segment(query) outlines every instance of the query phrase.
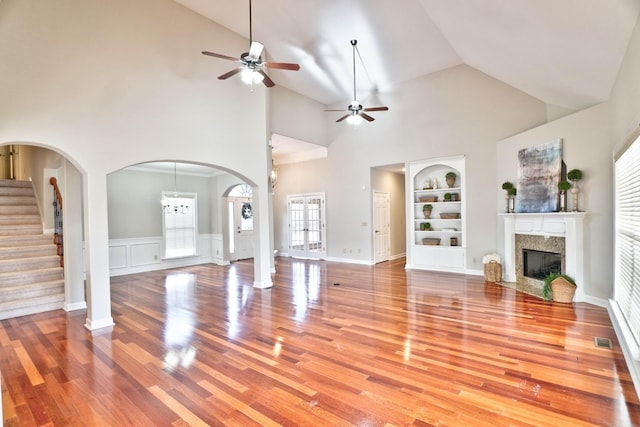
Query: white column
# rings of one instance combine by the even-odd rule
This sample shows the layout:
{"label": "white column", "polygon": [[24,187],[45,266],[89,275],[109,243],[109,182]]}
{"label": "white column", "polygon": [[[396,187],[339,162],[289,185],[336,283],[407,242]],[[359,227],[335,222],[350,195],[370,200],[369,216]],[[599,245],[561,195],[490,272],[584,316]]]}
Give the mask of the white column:
{"label": "white column", "polygon": [[108,221],[107,208],[107,191],[106,174],[98,173],[85,176],[84,185],[84,220],[86,260],[87,294],[87,317],[85,326],[89,331],[114,325],[111,315],[110,290],[109,263]]}
{"label": "white column", "polygon": [[270,232],[271,212],[269,208],[270,204],[268,198],[271,197],[270,190],[266,184],[266,175],[265,178],[265,184],[254,188],[253,196],[254,212],[254,287],[259,288],[269,288],[273,286],[271,275],[271,264],[273,257],[273,252],[270,237]]}
{"label": "white column", "polygon": [[515,214],[504,214],[503,218],[504,230],[504,243],[503,266],[503,273],[504,277],[503,280],[507,282],[516,282],[515,261]]}

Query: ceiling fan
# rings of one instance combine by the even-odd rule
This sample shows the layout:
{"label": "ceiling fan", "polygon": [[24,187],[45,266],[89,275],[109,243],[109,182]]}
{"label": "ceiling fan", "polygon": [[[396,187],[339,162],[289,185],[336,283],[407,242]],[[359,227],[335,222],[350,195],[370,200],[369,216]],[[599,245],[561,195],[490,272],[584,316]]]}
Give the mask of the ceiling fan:
{"label": "ceiling fan", "polygon": [[251,0],[249,0],[249,23],[250,47],[249,52],[245,52],[240,55],[240,59],[221,54],[203,50],[202,54],[205,55],[236,62],[243,64],[236,68],[219,76],[218,79],[223,80],[242,72],[242,80],[247,84],[256,84],[261,82],[268,87],[273,87],[275,84],[264,71],[263,68],[270,68],[296,71],[300,68],[298,64],[291,63],[271,62],[263,62],[261,57],[264,47],[262,44],[252,39],[252,23]]}
{"label": "ceiling fan", "polygon": [[[355,54],[357,47],[357,40],[351,40],[350,42],[352,46],[353,54],[353,101],[348,105],[347,110],[349,112],[335,121],[340,122],[346,119],[350,124],[358,124],[364,119],[370,122],[375,120],[372,116],[368,115],[367,112],[380,111],[386,111],[390,108],[386,106],[364,108],[362,104],[356,99],[356,79],[355,58]],[[327,111],[345,111],[343,110],[324,110]]]}

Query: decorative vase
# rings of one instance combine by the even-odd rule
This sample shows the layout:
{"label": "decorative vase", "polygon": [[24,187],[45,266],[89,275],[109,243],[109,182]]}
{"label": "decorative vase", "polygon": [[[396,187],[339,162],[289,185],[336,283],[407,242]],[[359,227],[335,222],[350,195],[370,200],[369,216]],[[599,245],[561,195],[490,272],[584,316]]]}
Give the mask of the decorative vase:
{"label": "decorative vase", "polygon": [[431,215],[432,211],[432,209],[430,208],[423,208],[423,214],[425,219],[429,219]]}
{"label": "decorative vase", "polygon": [[515,211],[515,196],[509,196],[508,199],[508,213],[514,213]]}
{"label": "decorative vase", "polygon": [[449,188],[453,188],[455,184],[455,177],[446,177],[446,182]]}
{"label": "decorative vase", "polygon": [[567,210],[567,192],[565,191],[560,191],[559,196],[559,202],[558,211],[561,212],[566,212]]}
{"label": "decorative vase", "polygon": [[577,212],[579,211],[578,206],[578,196],[579,190],[578,185],[578,181],[573,181],[573,185],[570,191],[572,191],[571,192],[573,196],[573,212]]}
{"label": "decorative vase", "polygon": [[505,212],[508,213],[510,213],[510,202],[511,196],[508,195],[508,192],[505,196],[506,208]]}

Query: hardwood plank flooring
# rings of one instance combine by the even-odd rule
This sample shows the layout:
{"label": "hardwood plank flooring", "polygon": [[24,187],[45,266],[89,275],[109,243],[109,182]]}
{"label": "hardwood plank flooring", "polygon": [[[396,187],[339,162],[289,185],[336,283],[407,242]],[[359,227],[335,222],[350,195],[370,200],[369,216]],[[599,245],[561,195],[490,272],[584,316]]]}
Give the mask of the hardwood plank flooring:
{"label": "hardwood plank flooring", "polygon": [[[0,364],[5,426],[171,426],[198,425],[275,426],[280,425],[443,426],[640,426],[640,404],[606,310],[584,303],[566,304],[550,303],[474,276],[404,270],[404,259],[368,266],[278,258],[273,289],[253,289],[253,265],[247,260],[224,266],[206,265],[111,278],[112,311],[116,327],[90,333],[84,327],[86,313],[56,311],[0,321]],[[596,348],[593,337],[611,338],[614,349]]]}

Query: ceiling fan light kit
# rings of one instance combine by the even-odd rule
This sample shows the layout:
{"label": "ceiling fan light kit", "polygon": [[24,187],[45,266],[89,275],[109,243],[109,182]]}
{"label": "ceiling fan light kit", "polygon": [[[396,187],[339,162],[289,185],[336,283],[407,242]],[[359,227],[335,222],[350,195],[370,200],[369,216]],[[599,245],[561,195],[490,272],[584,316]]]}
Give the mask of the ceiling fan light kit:
{"label": "ceiling fan light kit", "polygon": [[[361,123],[363,118],[364,119],[370,122],[376,120],[371,116],[365,113],[367,112],[378,111],[387,111],[389,108],[385,106],[364,108],[362,104],[356,99],[356,79],[355,56],[357,45],[357,40],[351,40],[350,42],[352,46],[353,70],[353,101],[348,105],[347,110],[348,113],[336,120],[336,122],[340,122],[346,120],[348,124],[357,125]],[[343,110],[324,110],[327,111],[345,111]]]}
{"label": "ceiling fan light kit", "polygon": [[264,45],[256,41],[253,41],[252,34],[252,23],[251,0],[249,0],[249,31],[250,45],[249,52],[245,52],[238,58],[233,57],[208,51],[202,51],[203,55],[210,56],[239,63],[242,65],[219,76],[218,79],[225,80],[241,72],[241,79],[245,84],[250,85],[262,83],[267,87],[273,87],[275,84],[271,78],[264,72],[263,68],[269,68],[296,71],[300,69],[299,65],[292,63],[270,62],[263,62],[261,55],[264,49]]}

